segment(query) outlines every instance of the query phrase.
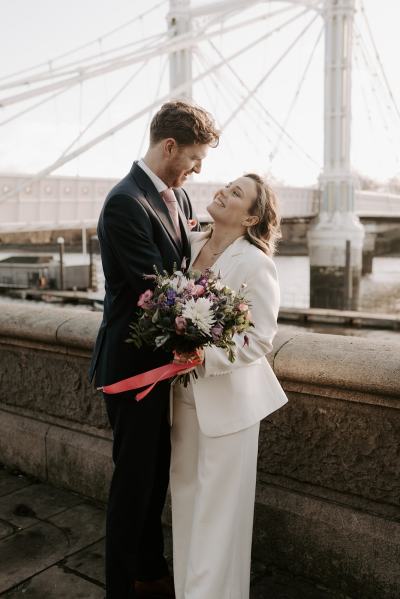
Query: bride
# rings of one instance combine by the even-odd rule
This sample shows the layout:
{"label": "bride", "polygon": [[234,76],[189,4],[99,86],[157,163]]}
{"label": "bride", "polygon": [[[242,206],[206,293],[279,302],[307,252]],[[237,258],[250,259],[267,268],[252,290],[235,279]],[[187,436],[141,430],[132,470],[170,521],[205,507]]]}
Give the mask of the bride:
{"label": "bride", "polygon": [[[248,174],[237,179],[217,192],[207,209],[214,222],[211,232],[191,233],[192,258],[191,268],[202,271],[207,268],[221,274],[223,283],[238,291],[241,285],[246,284],[246,298],[250,303],[254,326],[244,335],[236,335],[236,360],[232,365],[224,349],[207,346],[201,355],[203,362],[197,369],[198,378],[186,388],[178,384],[173,387],[171,481],[174,574],[176,599],[245,599],[249,598],[251,546],[257,465],[258,440],[260,420],[285,404],[287,398],[264,355],[272,350],[272,342],[276,332],[279,303],[279,286],[275,267],[272,257],[280,229],[275,196],[263,179],[254,174]],[[185,362],[189,356],[183,355],[179,359]]]}

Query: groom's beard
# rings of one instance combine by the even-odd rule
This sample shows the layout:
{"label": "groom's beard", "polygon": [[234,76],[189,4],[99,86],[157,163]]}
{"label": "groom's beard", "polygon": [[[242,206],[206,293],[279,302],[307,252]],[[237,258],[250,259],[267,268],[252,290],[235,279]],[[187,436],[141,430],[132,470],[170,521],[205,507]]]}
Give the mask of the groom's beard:
{"label": "groom's beard", "polygon": [[189,178],[194,172],[192,169],[188,170],[184,170],[183,165],[179,163],[175,165],[173,164],[167,167],[164,180],[169,187],[181,187]]}

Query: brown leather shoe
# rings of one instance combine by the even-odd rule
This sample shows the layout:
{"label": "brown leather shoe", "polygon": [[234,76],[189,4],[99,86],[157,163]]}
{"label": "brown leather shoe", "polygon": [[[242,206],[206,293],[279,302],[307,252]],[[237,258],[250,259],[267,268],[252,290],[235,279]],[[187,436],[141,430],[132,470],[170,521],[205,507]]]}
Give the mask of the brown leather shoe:
{"label": "brown leather shoe", "polygon": [[175,599],[174,585],[172,576],[168,576],[160,579],[149,581],[135,581],[135,596],[138,599]]}

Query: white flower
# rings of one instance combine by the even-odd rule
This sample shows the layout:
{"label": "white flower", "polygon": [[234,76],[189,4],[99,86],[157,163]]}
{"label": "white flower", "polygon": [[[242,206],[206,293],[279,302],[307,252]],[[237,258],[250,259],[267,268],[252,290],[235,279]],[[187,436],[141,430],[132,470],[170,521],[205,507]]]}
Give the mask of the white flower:
{"label": "white flower", "polygon": [[174,277],[170,279],[169,284],[170,288],[171,288],[178,294],[182,293],[187,287],[188,286],[190,282],[188,278],[183,275],[179,272],[178,271]]}
{"label": "white flower", "polygon": [[182,316],[187,319],[192,321],[193,324],[197,326],[199,330],[208,335],[215,321],[215,316],[211,310],[212,304],[208,298],[199,298],[196,300],[192,298],[185,303],[182,312]]}

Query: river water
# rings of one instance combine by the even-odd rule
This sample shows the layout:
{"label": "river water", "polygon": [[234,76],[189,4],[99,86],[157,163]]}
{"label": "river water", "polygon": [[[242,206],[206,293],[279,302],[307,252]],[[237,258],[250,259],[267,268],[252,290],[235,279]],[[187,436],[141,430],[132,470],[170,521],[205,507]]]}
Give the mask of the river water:
{"label": "river water", "polygon": [[[360,310],[369,312],[393,314],[400,315],[400,256],[374,257],[373,264],[373,272],[363,277],[360,290],[361,294]],[[274,260],[277,267],[281,290],[281,307],[309,308],[309,256],[276,256]],[[400,343],[400,332],[372,329],[361,329],[331,325],[324,325],[316,324],[304,326],[281,323],[279,328],[286,330],[319,332],[396,340]],[[103,298],[104,288],[104,278],[102,270],[100,257],[95,254],[94,261],[96,266],[98,285],[98,296]],[[65,253],[65,261],[69,264],[81,264],[89,261],[88,255],[73,253]],[[0,252],[0,260],[11,255],[26,253],[13,251],[11,252]],[[7,297],[0,296],[0,301],[10,301]]]}

